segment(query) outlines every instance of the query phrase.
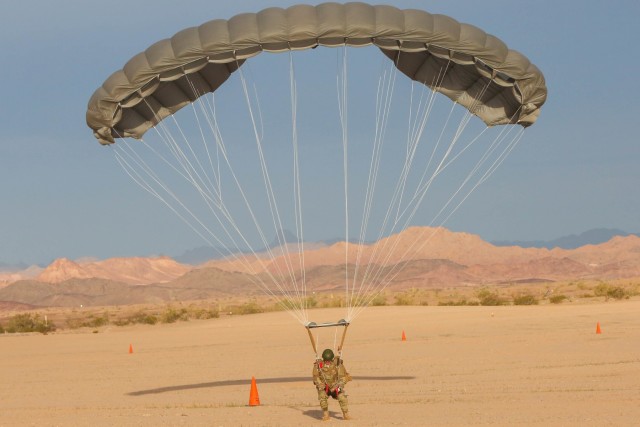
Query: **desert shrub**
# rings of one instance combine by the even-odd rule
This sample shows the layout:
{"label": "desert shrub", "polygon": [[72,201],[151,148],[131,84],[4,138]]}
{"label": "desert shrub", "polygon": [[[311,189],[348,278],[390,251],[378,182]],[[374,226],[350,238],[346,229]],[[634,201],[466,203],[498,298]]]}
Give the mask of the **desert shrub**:
{"label": "desert shrub", "polygon": [[609,289],[607,289],[606,296],[607,298],[622,299],[626,297],[628,297],[625,291],[622,287],[609,287]]}
{"label": "desert shrub", "polygon": [[507,305],[507,301],[496,293],[486,289],[478,291],[477,296],[479,300],[480,305],[485,306],[496,306]]}
{"label": "desert shrub", "polygon": [[580,282],[574,283],[575,282],[570,282],[569,284],[570,286],[575,284],[579,290],[587,290],[589,289],[587,285],[588,284],[582,283],[584,282]]}
{"label": "desert shrub", "polygon": [[117,326],[124,326],[132,324],[147,324],[152,325],[156,324],[159,320],[157,316],[153,314],[142,312],[144,311],[140,311],[131,315],[115,320],[112,323]]}
{"label": "desert shrub", "polygon": [[275,304],[275,311],[278,311],[295,309],[295,307],[292,301],[284,299],[279,301]]}
{"label": "desert shrub", "polygon": [[624,288],[617,286],[612,286],[605,283],[599,283],[594,289],[594,295],[603,297],[607,300],[611,298],[620,300],[618,299],[628,298],[628,294],[625,292]]}
{"label": "desert shrub", "polygon": [[414,300],[414,298],[412,294],[408,292],[403,292],[405,293],[399,293],[394,296],[395,300],[395,305],[401,306],[405,306],[412,305]]}
{"label": "desert shrub", "polygon": [[601,282],[593,289],[593,292],[595,296],[607,297],[607,295],[609,291],[609,285],[605,283]]}
{"label": "desert shrub", "polygon": [[253,300],[252,302],[248,302],[239,307],[236,311],[239,314],[244,315],[251,314],[255,314],[264,312],[264,309],[255,302]]}
{"label": "desert shrub", "polygon": [[318,301],[315,296],[316,295],[313,295],[306,298],[305,303],[307,308],[314,308],[318,305]]}
{"label": "desert shrub", "polygon": [[160,321],[163,323],[174,323],[177,321],[184,321],[189,320],[189,316],[188,312],[186,308],[175,309],[169,306],[166,311],[160,316]]}
{"label": "desert shrub", "polygon": [[0,333],[5,333],[5,330],[3,326],[2,325],[1,323],[0,326]]}
{"label": "desert shrub", "polygon": [[197,309],[193,310],[193,317],[196,319],[206,319],[219,318],[219,311],[214,309]]}
{"label": "desert shrub", "polygon": [[469,303],[466,299],[463,298],[458,300],[444,301],[440,301],[438,302],[438,306],[459,306],[474,305]]}
{"label": "desert shrub", "polygon": [[533,295],[529,294],[526,294],[515,297],[513,301],[514,305],[537,305],[539,302],[537,298]]}
{"label": "desert shrub", "polygon": [[159,319],[156,315],[149,313],[139,312],[130,317],[130,323],[135,324],[146,324],[153,325],[157,323]]}
{"label": "desert shrub", "polygon": [[565,295],[554,295],[549,298],[549,302],[553,304],[559,304],[563,302],[569,298]]}
{"label": "desert shrub", "polygon": [[33,315],[28,313],[26,314],[19,314],[9,319],[5,328],[6,332],[11,333],[38,332],[45,334],[56,330],[55,325],[51,322],[47,322],[38,314]]}
{"label": "desert shrub", "polygon": [[109,317],[107,313],[106,313],[101,316],[96,317],[92,314],[89,315],[87,319],[78,318],[70,319],[66,319],[66,325],[71,329],[75,329],[83,327],[89,327],[94,328],[104,326],[109,324]]}
{"label": "desert shrub", "polygon": [[330,308],[343,307],[344,305],[344,299],[341,297],[336,298],[332,294],[331,297],[327,300],[322,303],[322,307],[325,308]]}
{"label": "desert shrub", "polygon": [[386,296],[383,294],[379,293],[371,300],[370,305],[373,306],[385,306],[387,305]]}

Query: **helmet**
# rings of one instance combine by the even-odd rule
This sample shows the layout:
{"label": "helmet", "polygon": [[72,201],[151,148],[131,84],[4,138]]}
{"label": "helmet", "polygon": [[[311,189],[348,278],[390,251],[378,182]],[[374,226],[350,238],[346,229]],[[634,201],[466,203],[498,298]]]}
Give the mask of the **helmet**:
{"label": "helmet", "polygon": [[326,362],[332,361],[334,358],[334,354],[332,350],[330,349],[325,349],[322,354],[322,359]]}

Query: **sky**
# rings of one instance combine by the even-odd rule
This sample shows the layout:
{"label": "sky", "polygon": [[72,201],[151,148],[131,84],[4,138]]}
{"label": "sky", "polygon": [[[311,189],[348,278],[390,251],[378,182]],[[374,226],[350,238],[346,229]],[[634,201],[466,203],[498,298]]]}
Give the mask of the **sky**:
{"label": "sky", "polygon": [[[93,91],[128,59],[156,41],[215,18],[229,18],[241,12],[256,12],[268,6],[286,7],[300,2],[279,0],[219,2],[195,0],[174,1],[154,0],[100,2],[83,0],[38,1],[26,0],[0,4],[0,89],[0,263],[47,263],[57,258],[175,255],[206,244],[174,215],[129,180],[106,147],[99,146],[85,122],[86,105]],[[640,233],[640,146],[636,125],[640,112],[637,76],[640,66],[638,51],[640,4],[636,0],[608,2],[589,0],[578,2],[541,0],[533,3],[509,0],[425,1],[386,1],[400,8],[414,8],[451,16],[459,21],[475,25],[505,41],[509,47],[524,53],[545,74],[549,95],[537,123],[526,131],[523,139],[504,164],[447,222],[448,229],[476,234],[486,240],[547,240],[602,227]],[[317,231],[310,236],[328,239],[337,236]]]}

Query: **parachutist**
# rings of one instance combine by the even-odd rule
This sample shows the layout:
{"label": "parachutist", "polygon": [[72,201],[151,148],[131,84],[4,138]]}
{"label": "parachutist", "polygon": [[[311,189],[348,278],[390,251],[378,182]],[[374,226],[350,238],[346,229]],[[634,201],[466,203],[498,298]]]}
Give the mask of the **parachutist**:
{"label": "parachutist", "polygon": [[340,356],[336,357],[331,349],[325,349],[322,354],[322,358],[315,361],[312,374],[314,384],[318,392],[318,397],[321,408],[323,412],[323,421],[329,421],[328,402],[328,397],[338,400],[341,409],[345,420],[351,419],[348,408],[348,400],[344,388],[345,384],[352,379],[348,373]]}

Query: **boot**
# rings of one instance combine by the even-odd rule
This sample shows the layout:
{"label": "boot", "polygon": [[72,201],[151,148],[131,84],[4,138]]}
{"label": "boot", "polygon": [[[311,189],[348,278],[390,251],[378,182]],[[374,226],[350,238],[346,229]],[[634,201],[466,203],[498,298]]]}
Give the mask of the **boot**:
{"label": "boot", "polygon": [[322,421],[328,421],[330,419],[329,412],[328,410],[323,410],[323,414]]}
{"label": "boot", "polygon": [[352,419],[348,412],[349,411],[344,411],[343,414],[343,419],[346,420],[350,420]]}

